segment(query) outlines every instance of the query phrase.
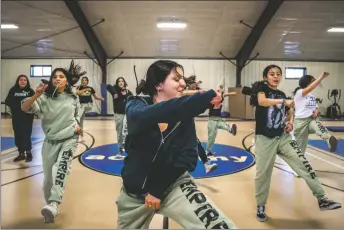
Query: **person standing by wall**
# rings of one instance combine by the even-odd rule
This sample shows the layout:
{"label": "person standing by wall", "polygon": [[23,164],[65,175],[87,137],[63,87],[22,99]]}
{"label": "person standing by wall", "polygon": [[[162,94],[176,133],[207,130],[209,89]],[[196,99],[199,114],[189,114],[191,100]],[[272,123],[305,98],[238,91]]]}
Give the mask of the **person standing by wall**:
{"label": "person standing by wall", "polygon": [[16,162],[23,160],[30,162],[33,158],[31,150],[32,148],[32,143],[31,139],[34,116],[33,114],[27,114],[21,110],[21,101],[26,98],[30,97],[34,95],[34,90],[30,86],[29,78],[25,75],[19,75],[14,86],[10,90],[5,100],[5,104],[10,107],[12,115],[12,124],[14,132],[15,145],[18,149],[19,155],[13,160]]}

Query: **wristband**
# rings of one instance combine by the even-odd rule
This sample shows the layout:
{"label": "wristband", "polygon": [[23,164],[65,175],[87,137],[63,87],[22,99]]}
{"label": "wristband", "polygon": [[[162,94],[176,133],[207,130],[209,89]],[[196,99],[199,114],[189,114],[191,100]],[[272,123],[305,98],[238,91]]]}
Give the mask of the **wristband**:
{"label": "wristband", "polygon": [[284,99],[286,98],[282,99],[282,106],[284,106],[285,105],[286,99]]}

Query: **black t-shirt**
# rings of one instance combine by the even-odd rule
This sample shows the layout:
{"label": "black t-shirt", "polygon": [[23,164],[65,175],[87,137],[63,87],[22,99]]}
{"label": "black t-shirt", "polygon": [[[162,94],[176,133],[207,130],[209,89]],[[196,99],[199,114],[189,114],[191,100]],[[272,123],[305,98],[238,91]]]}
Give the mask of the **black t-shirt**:
{"label": "black t-shirt", "polygon": [[[268,107],[264,107],[257,105],[255,113],[256,125],[256,135],[263,135],[270,138],[273,138],[281,135],[284,131],[286,111],[285,106],[282,107],[282,104],[272,106]],[[272,89],[266,85],[264,85],[259,88],[258,94],[261,92],[265,93],[266,98],[273,99],[285,99],[286,97],[285,93],[279,90]]]}
{"label": "black t-shirt", "polygon": [[80,103],[88,103],[93,102],[92,95],[95,94],[95,90],[92,87],[88,86],[85,87],[85,86],[80,85],[78,88],[78,90],[82,90],[88,88],[90,89],[90,91],[88,90],[83,93],[79,95],[79,99]]}
{"label": "black t-shirt", "polygon": [[21,109],[21,105],[23,100],[28,97],[32,97],[35,93],[36,92],[32,89],[27,87],[22,89],[18,87],[15,86],[11,88],[5,100],[5,104],[11,108],[11,112],[14,113],[24,113]]}

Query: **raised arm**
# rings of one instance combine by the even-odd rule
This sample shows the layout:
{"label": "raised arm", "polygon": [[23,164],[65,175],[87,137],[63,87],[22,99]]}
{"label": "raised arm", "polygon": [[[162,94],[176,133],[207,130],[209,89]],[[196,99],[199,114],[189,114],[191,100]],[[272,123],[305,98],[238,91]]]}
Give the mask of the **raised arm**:
{"label": "raised arm", "polygon": [[112,95],[117,93],[115,87],[108,84],[106,87],[106,90]]}
{"label": "raised arm", "polygon": [[104,98],[102,97],[98,97],[95,92],[93,95],[96,100],[100,100],[104,101]]}
{"label": "raised arm", "polygon": [[86,88],[81,90],[79,89],[77,89],[76,92],[77,95],[80,95],[86,92],[87,91],[91,91],[91,89],[90,88]]}
{"label": "raised arm", "polygon": [[273,105],[283,104],[283,103],[288,107],[292,107],[294,106],[294,102],[293,100],[279,99],[274,99],[266,98],[265,93],[263,92],[259,92],[258,95],[258,102],[259,106],[266,107],[275,106]]}
{"label": "raised arm", "polygon": [[200,92],[206,92],[203,90],[185,90],[182,92],[183,96],[186,95],[193,95]]}
{"label": "raised arm", "polygon": [[305,88],[302,91],[302,95],[303,97],[310,93],[312,91],[320,84],[322,80],[326,78],[326,77],[330,75],[329,74],[328,72],[324,72],[324,73],[309,85]]}
{"label": "raised arm", "polygon": [[28,98],[22,103],[21,107],[22,111],[27,112],[29,111],[32,105],[43,93],[48,86],[48,85],[41,84],[39,85],[38,85],[35,91],[35,93],[32,97]]}
{"label": "raised arm", "polygon": [[197,93],[191,96],[185,96],[157,103],[158,104],[148,105],[144,102],[140,100],[132,100],[127,103],[126,109],[126,113],[128,122],[138,124],[134,127],[147,124],[168,123],[177,122],[185,119],[194,117],[200,114],[205,111],[209,107],[210,103],[219,103],[221,99],[221,95],[213,90],[211,90],[204,93]]}
{"label": "raised arm", "polygon": [[231,96],[235,96],[238,94],[235,92],[227,92],[229,93],[224,93],[223,97]]}

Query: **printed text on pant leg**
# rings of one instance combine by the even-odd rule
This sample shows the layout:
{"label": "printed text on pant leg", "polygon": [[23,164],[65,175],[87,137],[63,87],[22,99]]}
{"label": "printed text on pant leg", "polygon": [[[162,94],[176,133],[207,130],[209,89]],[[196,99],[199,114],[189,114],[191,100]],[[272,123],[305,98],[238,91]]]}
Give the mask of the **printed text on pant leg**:
{"label": "printed text on pant leg", "polygon": [[[198,190],[196,185],[191,181],[185,183],[180,185],[180,187],[182,191],[186,196],[190,203],[197,202],[195,203],[199,204],[203,206],[199,207],[194,211],[197,216],[202,222],[206,221],[205,227],[207,228],[215,221],[219,218],[219,213],[208,203],[206,198],[203,193]],[[223,221],[213,226],[212,229],[229,229],[228,225]],[[202,212],[203,214],[200,213]]]}
{"label": "printed text on pant leg", "polygon": [[326,128],[324,127],[320,121],[316,120],[316,123],[318,127],[321,132],[321,133],[325,133],[326,132]]}
{"label": "printed text on pant leg", "polygon": [[301,159],[302,162],[305,166],[310,174],[313,180],[314,179],[316,178],[316,175],[313,169],[308,161],[305,157],[303,153],[298,146],[297,142],[295,141],[291,141],[290,144],[294,150],[295,150],[297,154]]}
{"label": "printed text on pant leg", "polygon": [[72,155],[72,150],[68,150],[70,151],[64,151],[62,154],[62,158],[58,166],[57,177],[56,175],[55,185],[60,185],[58,186],[63,187],[64,185],[64,180],[66,176],[67,172],[67,168],[68,168],[67,162],[68,162]]}

